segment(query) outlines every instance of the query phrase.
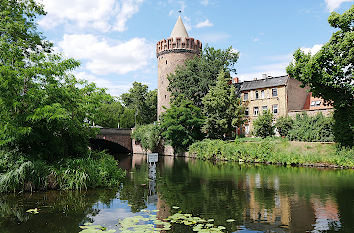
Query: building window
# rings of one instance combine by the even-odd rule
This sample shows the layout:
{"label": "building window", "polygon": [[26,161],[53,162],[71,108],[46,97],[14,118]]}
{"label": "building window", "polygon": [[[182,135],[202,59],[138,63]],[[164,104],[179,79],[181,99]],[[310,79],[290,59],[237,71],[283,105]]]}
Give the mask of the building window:
{"label": "building window", "polygon": [[312,101],[311,104],[311,106],[315,106],[316,102],[317,101]]}
{"label": "building window", "polygon": [[167,95],[165,95],[165,99],[167,99]]}
{"label": "building window", "polygon": [[262,106],[262,111],[264,111],[262,112],[267,111],[267,106]]}
{"label": "building window", "polygon": [[321,105],[321,101],[316,101],[316,106],[320,106]]}
{"label": "building window", "polygon": [[275,97],[277,96],[277,88],[272,88],[272,96]]}
{"label": "building window", "polygon": [[259,99],[259,92],[257,91],[255,91],[255,99]]}
{"label": "building window", "polygon": [[248,93],[244,93],[244,101],[247,101],[248,99]]}
{"label": "building window", "polygon": [[254,116],[258,116],[259,110],[259,108],[258,107],[254,107]]}
{"label": "building window", "polygon": [[245,133],[246,135],[249,134],[250,131],[249,126],[247,123],[245,126]]}
{"label": "building window", "polygon": [[265,98],[265,91],[263,89],[261,92],[261,97],[262,99]]}
{"label": "building window", "polygon": [[278,105],[276,104],[272,106],[273,114],[278,114]]}
{"label": "building window", "polygon": [[245,108],[245,116],[249,116],[249,109],[247,108]]}
{"label": "building window", "polygon": [[167,59],[166,61],[166,66],[167,64]]}

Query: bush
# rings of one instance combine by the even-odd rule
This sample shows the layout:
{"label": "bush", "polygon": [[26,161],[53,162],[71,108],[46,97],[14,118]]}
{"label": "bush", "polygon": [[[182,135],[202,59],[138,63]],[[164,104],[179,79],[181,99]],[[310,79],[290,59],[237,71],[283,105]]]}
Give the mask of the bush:
{"label": "bush", "polygon": [[255,119],[253,123],[254,129],[254,135],[260,137],[264,138],[269,136],[273,136],[275,134],[274,131],[275,127],[273,124],[273,115],[268,109],[267,111],[263,111],[263,112],[259,117]]}
{"label": "bush", "polygon": [[292,118],[288,116],[284,117],[283,116],[279,118],[278,118],[276,123],[275,126],[279,134],[283,137],[287,137],[289,134],[289,132],[292,128],[293,124],[293,120]]}
{"label": "bush", "polygon": [[161,138],[160,128],[159,125],[155,124],[150,124],[146,125],[138,125],[134,130],[132,134],[132,138],[137,141],[141,143],[143,149],[147,150],[151,150],[152,152],[156,152]]}
{"label": "bush", "polygon": [[333,124],[333,118],[324,116],[320,113],[315,116],[309,116],[305,113],[297,114],[294,121],[292,129],[289,131],[288,138],[292,140],[311,142],[330,142],[334,139],[332,130]]}
{"label": "bush", "polygon": [[33,160],[15,151],[10,152],[0,151],[0,192],[44,190],[57,189],[64,190],[69,189],[78,190],[99,187],[112,187],[116,186],[121,182],[125,175],[123,171],[117,167],[117,161],[110,155],[100,152],[91,152],[89,156],[78,158],[68,158],[58,161],[54,166],[43,160]]}

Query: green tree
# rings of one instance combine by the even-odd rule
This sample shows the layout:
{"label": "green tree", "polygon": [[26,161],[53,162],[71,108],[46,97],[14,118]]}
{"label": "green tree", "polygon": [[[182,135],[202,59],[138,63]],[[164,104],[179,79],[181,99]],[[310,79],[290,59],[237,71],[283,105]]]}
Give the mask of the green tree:
{"label": "green tree", "polygon": [[121,98],[125,106],[131,109],[134,109],[136,117],[136,123],[141,125],[142,124],[148,124],[153,122],[157,120],[157,90],[149,91],[148,86],[138,82],[134,82],[132,87],[128,93],[121,94]]}
{"label": "green tree", "polygon": [[204,121],[201,109],[193,105],[193,103],[189,100],[184,99],[180,96],[177,100],[172,103],[170,108],[161,116],[161,120],[160,122],[161,126],[162,136],[166,143],[171,145],[177,153],[183,152],[194,142],[203,138],[203,134],[201,130]]}
{"label": "green tree", "polygon": [[105,91],[92,84],[78,80],[69,72],[80,66],[79,62],[73,59],[64,59],[59,55],[52,52],[52,45],[37,30],[34,18],[45,14],[42,7],[31,0],[18,1],[14,0],[8,1],[0,1],[0,109],[0,146],[9,150],[15,149],[25,154],[49,160],[53,160],[67,156],[82,156],[88,154],[88,139],[96,134],[96,130],[89,127],[93,117],[93,112],[101,102],[99,97]]}
{"label": "green tree", "polygon": [[98,125],[103,127],[114,128],[121,127],[121,118],[124,112],[125,108],[119,101],[113,98],[111,98],[111,100],[107,102],[102,103],[98,109],[97,110],[95,115],[94,120],[95,125]]}
{"label": "green tree", "polygon": [[133,128],[135,125],[135,115],[136,111],[133,109],[125,107],[123,112],[120,116],[119,120],[120,128]]}
{"label": "green tree", "polygon": [[322,97],[328,103],[333,104],[334,108],[334,135],[336,141],[345,146],[354,146],[354,88],[353,84],[354,80],[353,72],[354,52],[354,5],[341,15],[333,11],[327,20],[332,27],[340,29],[333,33],[329,41],[322,47],[320,51],[313,55],[304,53],[299,49],[294,54],[294,61],[286,68],[289,75],[302,82],[304,85],[308,85],[314,96]]}
{"label": "green tree", "polygon": [[233,85],[230,85],[230,78],[226,77],[224,70],[221,70],[217,78],[216,85],[209,90],[202,100],[203,106],[203,113],[206,117],[205,122],[203,127],[203,131],[207,134],[207,137],[217,139],[223,139],[226,135],[229,136],[231,135],[236,126],[240,126],[242,124],[244,115],[244,107],[241,103],[241,101],[236,95],[235,89]]}
{"label": "green tree", "polygon": [[289,131],[292,129],[293,123],[293,119],[291,117],[287,116],[283,116],[279,118],[278,118],[276,122],[275,126],[281,137],[287,137],[289,135]]}
{"label": "green tree", "polygon": [[192,59],[185,60],[185,66],[179,66],[176,71],[168,76],[169,84],[169,89],[171,92],[173,98],[183,95],[188,99],[192,100],[197,107],[202,107],[202,98],[208,93],[210,86],[215,86],[217,77],[221,69],[223,69],[228,77],[230,72],[236,73],[234,66],[238,59],[239,53],[234,51],[231,46],[226,50],[216,49],[207,46],[199,56],[196,56]]}
{"label": "green tree", "polygon": [[271,110],[266,110],[268,111],[263,111],[260,116],[257,117],[253,122],[254,131],[253,132],[255,136],[265,138],[269,136],[273,136],[275,133],[274,131],[275,127],[273,124],[273,114],[269,111]]}

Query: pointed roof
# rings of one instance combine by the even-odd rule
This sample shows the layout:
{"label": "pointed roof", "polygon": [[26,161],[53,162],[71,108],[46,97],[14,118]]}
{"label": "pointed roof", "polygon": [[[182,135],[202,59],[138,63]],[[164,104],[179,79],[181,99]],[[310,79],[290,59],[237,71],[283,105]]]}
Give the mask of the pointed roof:
{"label": "pointed roof", "polygon": [[182,37],[184,38],[189,37],[185,27],[182,21],[181,16],[178,17],[180,18],[178,18],[176,23],[171,33],[171,36],[169,36],[175,38],[178,37]]}

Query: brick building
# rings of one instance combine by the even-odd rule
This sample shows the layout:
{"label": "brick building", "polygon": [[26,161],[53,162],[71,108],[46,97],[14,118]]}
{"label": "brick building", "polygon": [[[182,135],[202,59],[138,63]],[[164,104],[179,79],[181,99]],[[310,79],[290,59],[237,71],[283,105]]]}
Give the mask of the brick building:
{"label": "brick building", "polygon": [[315,114],[321,111],[328,114],[332,107],[323,105],[323,100],[319,98],[314,98],[311,93],[308,92],[309,87],[301,88],[301,82],[289,77],[288,75],[273,77],[264,74],[262,79],[257,79],[250,81],[246,81],[239,83],[237,78],[234,79],[234,84],[239,91],[239,95],[246,107],[245,113],[246,119],[244,126],[244,133],[247,135],[253,130],[253,121],[265,110],[270,110],[275,117],[275,119],[281,116],[291,115],[295,115],[304,111],[306,112],[310,112],[310,115]]}

